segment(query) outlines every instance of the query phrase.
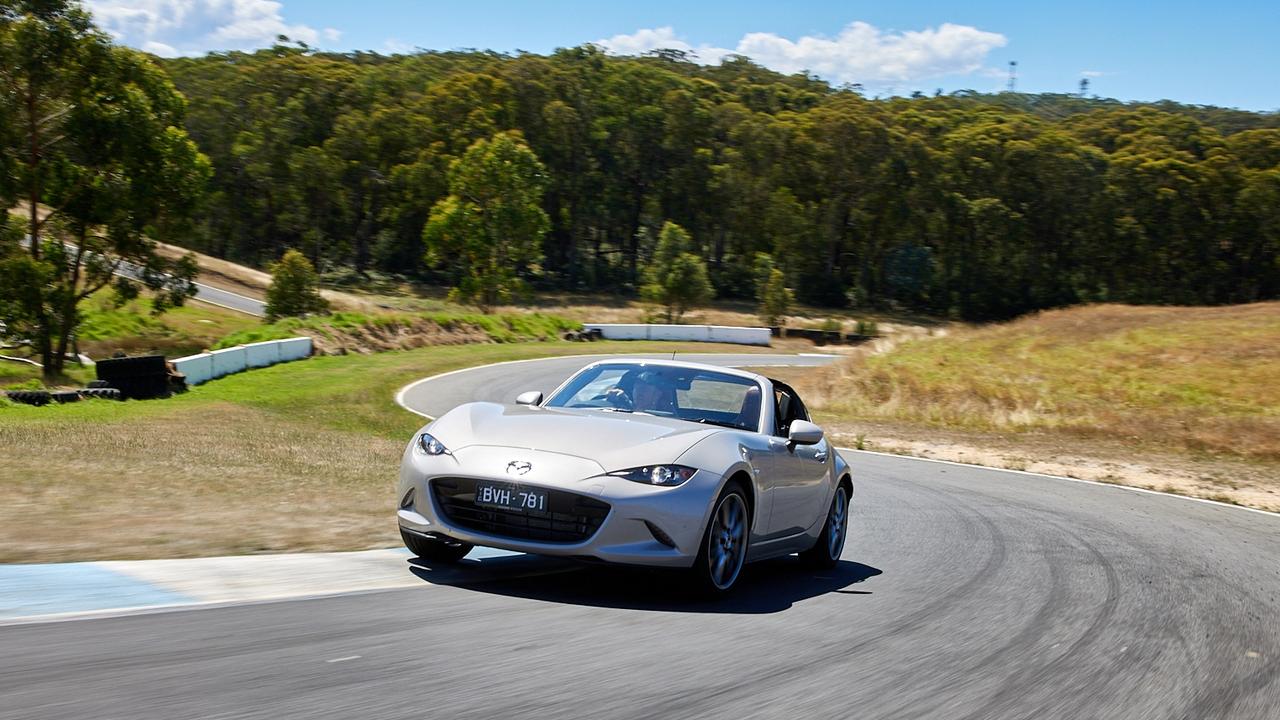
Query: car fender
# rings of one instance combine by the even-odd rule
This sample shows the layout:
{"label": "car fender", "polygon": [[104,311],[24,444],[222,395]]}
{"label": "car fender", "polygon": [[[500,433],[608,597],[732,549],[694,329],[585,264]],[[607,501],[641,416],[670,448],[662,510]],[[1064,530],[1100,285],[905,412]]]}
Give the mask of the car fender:
{"label": "car fender", "polygon": [[[766,452],[768,439],[754,432],[726,430],[708,436],[700,440],[683,453],[675,462],[719,475],[715,493],[717,499],[729,481],[739,473],[749,479],[750,487],[746,489],[750,495],[749,502],[752,507],[752,529],[753,535],[766,526],[771,498],[760,485],[759,478],[764,469],[752,463],[757,454]],[[703,526],[709,521],[714,503],[714,497],[706,509]]]}

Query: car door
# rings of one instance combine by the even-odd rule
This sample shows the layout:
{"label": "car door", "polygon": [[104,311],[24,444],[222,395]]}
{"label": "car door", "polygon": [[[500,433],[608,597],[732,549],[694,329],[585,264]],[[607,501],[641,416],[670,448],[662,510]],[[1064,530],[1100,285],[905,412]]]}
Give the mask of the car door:
{"label": "car door", "polygon": [[809,528],[814,522],[825,496],[829,449],[826,439],[815,445],[792,447],[787,437],[792,420],[808,420],[807,412],[795,391],[784,384],[775,382],[775,425],[773,435],[770,439],[773,497],[769,528],[769,538],[776,538],[799,533]]}

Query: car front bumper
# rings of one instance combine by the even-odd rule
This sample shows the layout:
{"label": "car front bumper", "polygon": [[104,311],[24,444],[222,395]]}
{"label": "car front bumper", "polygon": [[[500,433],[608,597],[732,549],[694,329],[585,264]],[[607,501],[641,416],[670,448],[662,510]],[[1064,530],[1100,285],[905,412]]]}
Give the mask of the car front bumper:
{"label": "car front bumper", "polygon": [[[529,450],[473,446],[451,455],[429,456],[411,446],[406,450],[400,476],[398,522],[403,531],[427,535],[442,535],[471,544],[528,553],[596,560],[613,563],[678,568],[691,566],[700,547],[706,520],[721,484],[721,476],[702,470],[678,487],[651,486],[604,474],[598,464],[581,458]],[[448,519],[430,483],[436,478],[462,478],[502,482],[573,493],[609,504],[608,513],[594,534],[580,542],[542,542],[481,531]],[[505,471],[512,458],[529,463],[533,469],[517,480]],[[658,540],[661,534],[671,545]]]}

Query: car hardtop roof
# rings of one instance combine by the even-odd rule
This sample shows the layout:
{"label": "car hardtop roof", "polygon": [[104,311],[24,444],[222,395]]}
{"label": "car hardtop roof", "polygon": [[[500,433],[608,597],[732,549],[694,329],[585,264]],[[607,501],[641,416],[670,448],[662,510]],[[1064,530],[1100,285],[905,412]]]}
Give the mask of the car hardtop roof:
{"label": "car hardtop roof", "polygon": [[619,357],[598,360],[584,367],[583,370],[600,365],[613,364],[631,364],[682,368],[711,371],[761,382],[772,383],[766,376],[736,368],[667,359],[653,358]]}

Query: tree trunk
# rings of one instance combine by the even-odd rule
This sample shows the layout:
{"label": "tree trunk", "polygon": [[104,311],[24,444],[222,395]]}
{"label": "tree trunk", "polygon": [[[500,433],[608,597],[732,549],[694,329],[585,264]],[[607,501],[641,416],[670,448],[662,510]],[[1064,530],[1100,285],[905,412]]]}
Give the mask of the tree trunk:
{"label": "tree trunk", "polygon": [[40,135],[36,91],[28,79],[26,98],[26,107],[28,118],[28,186],[30,251],[33,258],[38,260],[40,256],[38,204],[40,200],[40,177],[39,173],[40,157]]}
{"label": "tree trunk", "polygon": [[78,246],[70,270],[71,274],[66,287],[66,297],[59,318],[57,348],[50,361],[46,364],[44,374],[46,378],[55,378],[63,374],[67,352],[69,348],[72,334],[76,326],[75,316],[78,299],[78,289],[81,267],[85,250],[87,229],[81,228],[78,233]]}

